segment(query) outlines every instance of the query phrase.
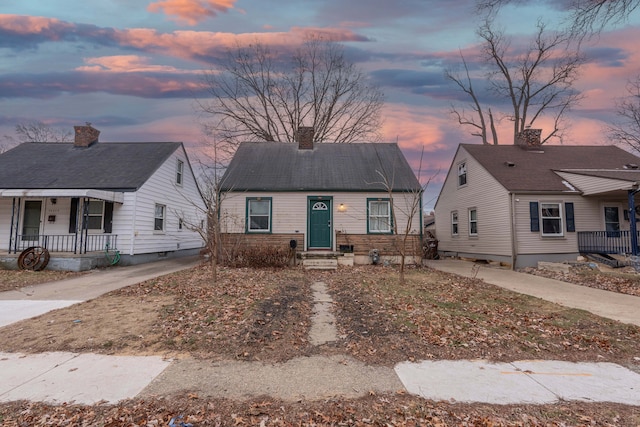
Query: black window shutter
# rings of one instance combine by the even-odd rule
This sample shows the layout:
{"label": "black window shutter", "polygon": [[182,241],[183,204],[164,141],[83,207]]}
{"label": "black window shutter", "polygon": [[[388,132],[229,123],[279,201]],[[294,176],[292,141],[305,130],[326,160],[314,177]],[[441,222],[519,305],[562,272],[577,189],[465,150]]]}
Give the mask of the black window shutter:
{"label": "black window shutter", "polygon": [[105,202],[104,211],[104,233],[112,233],[112,229],[113,211],[114,206],[113,202],[109,202],[107,201]]}
{"label": "black window shutter", "polygon": [[77,218],[78,212],[79,198],[71,198],[70,214],[69,219],[69,233],[73,234],[76,233],[77,227]]}
{"label": "black window shutter", "polygon": [[539,207],[538,202],[530,202],[530,230],[533,232],[538,232],[539,230]]}
{"label": "black window shutter", "polygon": [[571,202],[566,202],[565,204],[566,222],[566,231],[569,232],[575,232],[574,208],[574,204]]}

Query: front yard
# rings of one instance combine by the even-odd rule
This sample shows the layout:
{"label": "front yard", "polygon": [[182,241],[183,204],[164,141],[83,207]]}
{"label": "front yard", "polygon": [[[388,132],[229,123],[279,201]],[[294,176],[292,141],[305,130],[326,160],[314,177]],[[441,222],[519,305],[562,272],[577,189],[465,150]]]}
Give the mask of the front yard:
{"label": "front yard", "polygon": [[[336,272],[310,272],[299,269],[275,270],[221,269],[218,283],[212,285],[207,265],[118,290],[96,299],[21,322],[0,329],[0,351],[17,352],[71,351],[113,354],[160,354],[168,357],[189,356],[210,360],[233,359],[278,362],[313,354],[348,354],[367,363],[390,366],[404,360],[483,358],[498,361],[549,359],[576,361],[615,362],[640,372],[640,329],[488,285],[480,280],[463,278],[427,269],[409,269],[406,284],[399,286],[394,268],[367,266],[340,269]],[[266,399],[248,402],[212,401],[190,396],[127,401],[115,406],[96,405],[92,407],[54,406],[24,402],[0,405],[0,422],[30,425],[167,425],[171,415],[184,414],[195,425],[608,425],[640,425],[640,408],[608,404],[569,403],[537,406],[516,406],[466,405],[427,401],[402,394],[352,400],[332,399],[327,401],[288,403]],[[340,339],[331,345],[315,347],[307,342],[313,301],[310,286],[315,281],[325,281],[333,298]],[[77,423],[64,424],[64,420],[77,419]]]}

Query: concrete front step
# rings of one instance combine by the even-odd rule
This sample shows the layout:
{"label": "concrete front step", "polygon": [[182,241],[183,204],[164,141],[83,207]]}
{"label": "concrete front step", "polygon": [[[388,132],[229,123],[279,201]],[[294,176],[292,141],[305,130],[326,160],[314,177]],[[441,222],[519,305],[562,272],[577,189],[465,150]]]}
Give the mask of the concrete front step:
{"label": "concrete front step", "polygon": [[302,260],[302,264],[305,269],[328,270],[337,270],[338,263],[337,259],[307,258]]}

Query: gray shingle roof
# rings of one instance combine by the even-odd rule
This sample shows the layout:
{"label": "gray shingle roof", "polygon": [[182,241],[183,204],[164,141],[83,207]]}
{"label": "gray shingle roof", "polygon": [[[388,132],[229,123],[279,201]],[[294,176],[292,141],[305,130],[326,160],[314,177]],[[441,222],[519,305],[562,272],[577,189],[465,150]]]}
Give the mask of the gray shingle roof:
{"label": "gray shingle roof", "polygon": [[97,143],[85,148],[75,147],[73,143],[24,143],[0,155],[0,188],[5,189],[95,189],[115,191],[136,191],[182,143],[174,142],[132,143]]}
{"label": "gray shingle roof", "polygon": [[[589,174],[596,177],[599,170],[600,176],[621,179],[630,178],[635,181],[639,174],[625,170],[625,165],[632,164],[640,165],[640,158],[616,146],[595,146],[543,145],[539,151],[527,150],[515,145],[494,145],[460,144],[470,154],[502,185],[509,191],[538,191],[543,192],[566,191],[567,187],[562,183],[563,179],[553,171],[558,170],[581,169],[583,174],[587,170],[591,170]],[[607,174],[602,170],[613,171]],[[512,168],[507,164],[513,164]]]}
{"label": "gray shingle roof", "polygon": [[313,150],[298,150],[298,144],[292,143],[251,142],[240,144],[223,178],[221,189],[227,191],[387,191],[377,170],[393,179],[393,190],[421,190],[420,184],[397,144],[365,143],[340,144],[336,143],[316,143]]}

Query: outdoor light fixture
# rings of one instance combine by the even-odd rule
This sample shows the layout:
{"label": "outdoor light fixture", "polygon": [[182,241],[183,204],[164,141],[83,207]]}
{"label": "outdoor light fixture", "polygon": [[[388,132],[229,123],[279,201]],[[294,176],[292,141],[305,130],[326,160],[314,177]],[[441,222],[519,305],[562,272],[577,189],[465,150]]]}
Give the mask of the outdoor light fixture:
{"label": "outdoor light fixture", "polygon": [[346,207],[343,203],[341,203],[338,208],[338,211],[341,212],[346,212],[347,208]]}

